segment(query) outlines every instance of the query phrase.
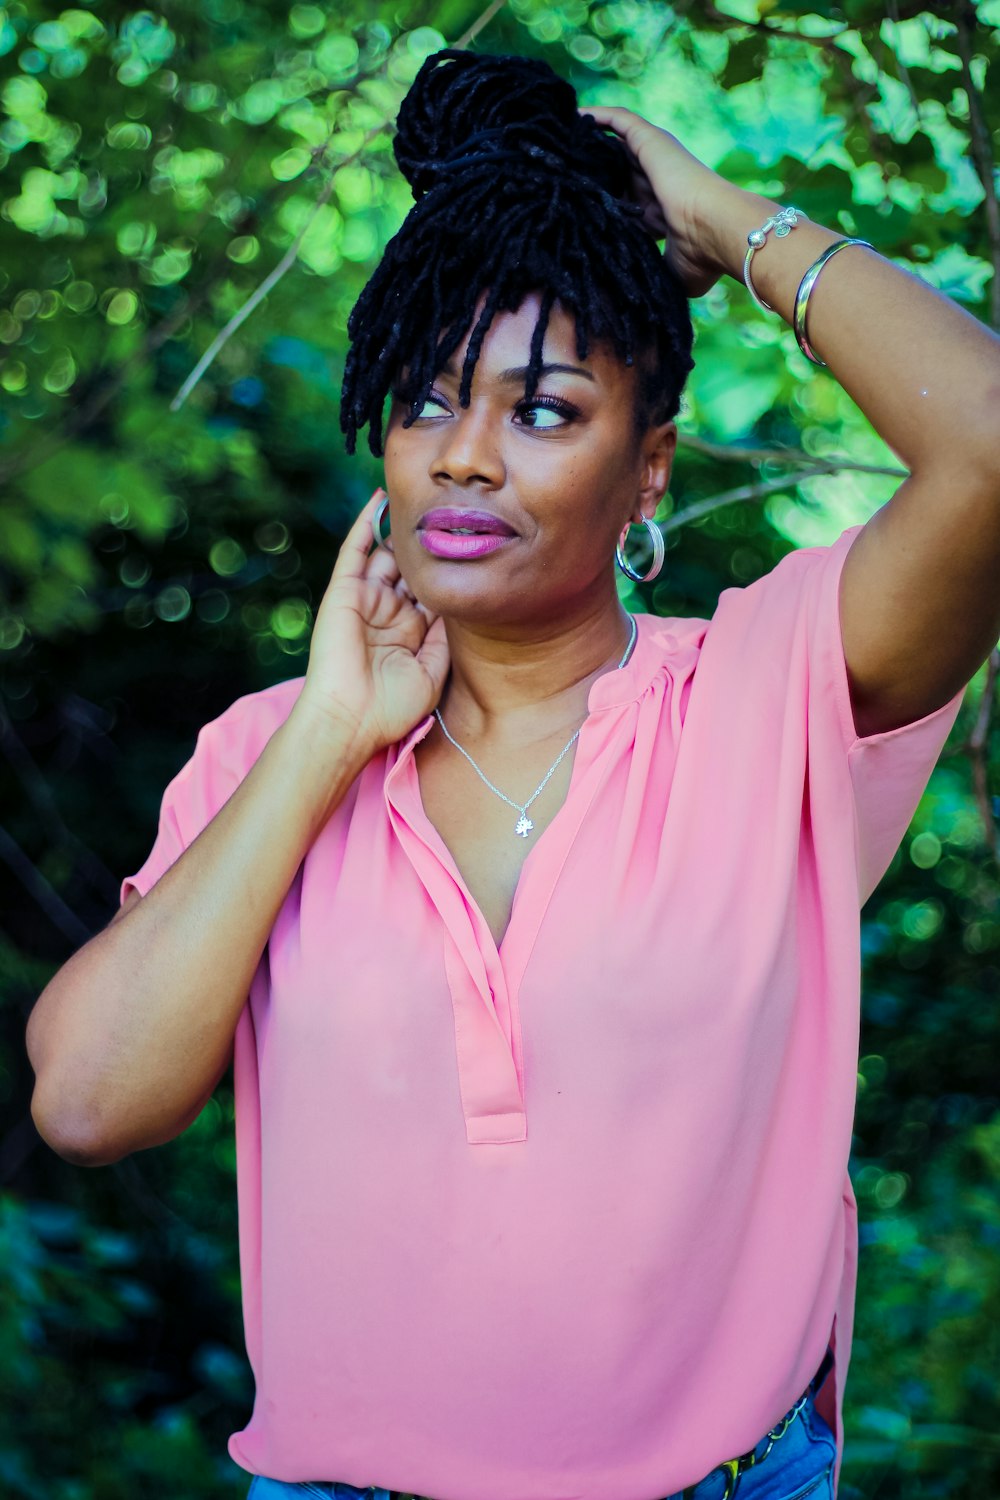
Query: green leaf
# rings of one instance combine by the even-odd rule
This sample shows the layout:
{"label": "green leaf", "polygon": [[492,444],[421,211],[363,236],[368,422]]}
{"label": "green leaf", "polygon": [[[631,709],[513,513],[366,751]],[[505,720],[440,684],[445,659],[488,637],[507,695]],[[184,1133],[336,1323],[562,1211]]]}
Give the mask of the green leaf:
{"label": "green leaf", "polygon": [[767,39],[756,33],[743,39],[730,41],[728,58],[719,80],[721,87],[728,90],[752,80],[757,80],[762,76],[764,64],[768,56]]}
{"label": "green leaf", "polygon": [[855,226],[854,235],[868,241],[884,253],[891,253],[894,248],[904,246],[907,242],[914,223],[913,215],[909,211],[894,203],[889,205],[887,212],[880,206],[854,203],[850,205],[849,212]]}

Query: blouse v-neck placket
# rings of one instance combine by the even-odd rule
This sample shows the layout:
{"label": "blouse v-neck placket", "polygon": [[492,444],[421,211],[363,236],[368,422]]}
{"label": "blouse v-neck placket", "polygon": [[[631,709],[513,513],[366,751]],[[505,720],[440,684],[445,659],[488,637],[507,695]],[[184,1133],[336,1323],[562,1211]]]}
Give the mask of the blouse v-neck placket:
{"label": "blouse v-neck placket", "polygon": [[442,920],[445,970],[453,1007],[459,1090],[469,1144],[514,1144],[528,1139],[519,995],[527,965],[555,888],[581,824],[614,761],[609,744],[607,715],[616,711],[624,727],[627,707],[640,695],[634,664],[640,641],[627,667],[598,679],[592,687],[565,800],[525,860],[515,892],[509,924],[499,948],[452,855],[423,808],[414,750],[435,723],[431,715],[410,733],[387,768],[384,786],[386,809],[400,845]]}

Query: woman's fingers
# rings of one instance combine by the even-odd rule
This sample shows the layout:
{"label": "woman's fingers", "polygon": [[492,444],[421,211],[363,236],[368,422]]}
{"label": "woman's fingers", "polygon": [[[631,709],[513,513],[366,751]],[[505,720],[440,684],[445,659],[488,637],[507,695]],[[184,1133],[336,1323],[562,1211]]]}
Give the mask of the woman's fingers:
{"label": "woman's fingers", "polygon": [[416,659],[424,666],[436,689],[436,700],[440,698],[448,672],[450,661],[450,654],[443,620],[439,616],[434,618],[416,654]]}
{"label": "woman's fingers", "polygon": [[358,515],[344,539],[334,567],[331,581],[352,578],[360,582],[375,583],[392,590],[399,599],[418,613],[426,636],[438,618],[421,605],[401,573],[396,556],[384,547],[372,546],[374,539],[374,515],[386,492],[380,488],[373,495]]}
{"label": "woman's fingers", "polygon": [[380,583],[393,590],[397,597],[416,607],[417,601],[408,583],[401,573],[395,556],[382,548],[376,547],[367,561],[366,581]]}
{"label": "woman's fingers", "polygon": [[399,566],[395,556],[382,548],[376,547],[367,560],[366,578],[370,580],[376,580],[395,586],[400,576]]}
{"label": "woman's fingers", "polygon": [[631,137],[635,137],[645,123],[644,119],[635,112],[623,107],[587,105],[579,107],[578,113],[592,115],[598,124],[609,126],[625,139],[633,152],[637,154]]}
{"label": "woman's fingers", "polygon": [[378,488],[362,510],[343,539],[333,571],[333,578],[346,578],[351,577],[361,579],[366,576],[369,553],[374,536],[373,520],[375,512],[385,495],[384,489]]}

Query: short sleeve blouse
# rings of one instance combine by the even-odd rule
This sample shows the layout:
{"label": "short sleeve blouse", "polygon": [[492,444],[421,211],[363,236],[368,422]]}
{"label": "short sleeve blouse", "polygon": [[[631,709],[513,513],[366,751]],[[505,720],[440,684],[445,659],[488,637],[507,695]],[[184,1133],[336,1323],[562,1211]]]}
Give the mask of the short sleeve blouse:
{"label": "short sleeve blouse", "polygon": [[[433,718],[369,762],[306,855],[277,918],[236,1030],[234,1064],[240,1264],[247,1352],[257,1384],[253,1413],[228,1450],[244,1469],[289,1481],[327,1479],[451,1500],[635,1500],[672,1494],[753,1445],[799,1397],[832,1340],[836,1368],[819,1401],[843,1452],[842,1405],[854,1314],[858,1219],[848,1169],[855,1100],[860,1010],[860,908],[891,863],[958,712],[962,692],[922,720],[862,739],[855,734],[840,630],[839,579],[857,525],[830,546],[795,550],[751,586],[724,590],[711,619],[642,616],[631,661],[593,683],[565,803],[529,852],[500,949],[424,810],[413,751]],[[302,678],[242,698],[200,732],[194,754],[165,790],[157,841],[142,868],[122,884],[146,892],[226,801],[292,707]]]}

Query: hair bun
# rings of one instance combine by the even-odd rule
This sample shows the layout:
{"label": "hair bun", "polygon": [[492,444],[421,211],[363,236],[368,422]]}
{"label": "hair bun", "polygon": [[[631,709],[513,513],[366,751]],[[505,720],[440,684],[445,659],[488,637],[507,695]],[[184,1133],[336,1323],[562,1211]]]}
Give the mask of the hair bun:
{"label": "hair bun", "polygon": [[515,55],[478,54],[457,48],[444,48],[426,58],[399,108],[393,147],[398,166],[418,199],[471,158],[503,150],[523,153],[525,168],[581,173],[616,198],[628,198],[631,168],[624,146],[593,119],[579,114],[576,90],[544,61]]}

